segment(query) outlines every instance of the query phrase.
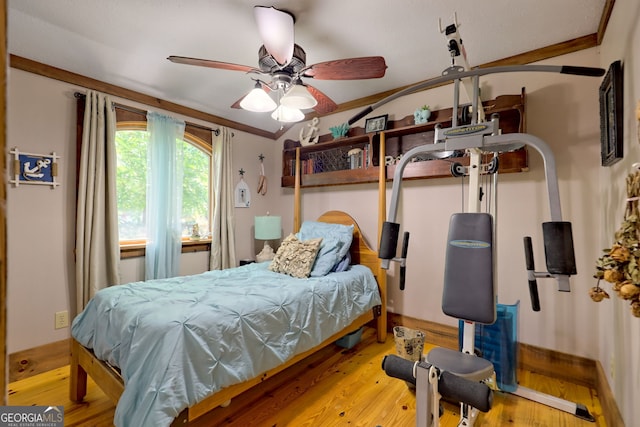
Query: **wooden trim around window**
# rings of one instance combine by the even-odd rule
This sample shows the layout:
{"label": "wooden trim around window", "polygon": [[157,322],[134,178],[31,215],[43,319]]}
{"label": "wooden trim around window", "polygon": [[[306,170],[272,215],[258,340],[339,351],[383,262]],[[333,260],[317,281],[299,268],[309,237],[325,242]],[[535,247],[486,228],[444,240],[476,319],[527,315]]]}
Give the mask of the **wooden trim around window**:
{"label": "wooden trim around window", "polygon": [[[116,107],[116,125],[119,130],[125,129],[136,130],[146,130],[146,114]],[[212,151],[212,141],[211,132],[194,125],[186,124],[184,139],[190,143],[211,155]],[[144,257],[146,252],[145,249],[146,244],[143,240],[138,242],[124,243],[120,243],[120,259]],[[202,239],[197,241],[183,240],[182,247],[182,253],[210,251],[211,247],[211,239]]]}
{"label": "wooden trim around window", "polygon": [[[121,244],[120,249],[121,254],[120,259],[134,258],[139,257],[144,257],[146,252],[145,248],[146,244],[142,242],[141,243]],[[182,243],[182,253],[187,253],[209,251],[211,250],[211,239],[202,239],[197,241],[185,240]]]}
{"label": "wooden trim around window", "polygon": [[[139,125],[140,130],[146,130],[146,124],[147,120],[146,116],[147,112],[143,110],[136,111],[135,108],[118,104],[114,104],[116,115],[116,120],[118,127],[128,127],[135,126],[137,129]],[[185,122],[185,137],[191,141],[211,152],[212,142],[213,141],[212,134],[213,130],[207,128],[193,123]]]}

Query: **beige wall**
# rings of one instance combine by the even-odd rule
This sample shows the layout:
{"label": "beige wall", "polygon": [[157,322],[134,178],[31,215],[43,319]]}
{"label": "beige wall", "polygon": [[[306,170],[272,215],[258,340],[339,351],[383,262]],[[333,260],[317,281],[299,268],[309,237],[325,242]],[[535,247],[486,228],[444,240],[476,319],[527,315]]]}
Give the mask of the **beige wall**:
{"label": "beige wall", "polygon": [[[600,143],[598,89],[602,79],[553,74],[525,73],[494,75],[484,79],[483,98],[491,98],[501,94],[516,94],[525,86],[527,94],[527,131],[543,139],[552,149],[556,157],[564,220],[572,221],[578,274],[572,278],[572,293],[559,293],[553,281],[539,280],[542,311],[538,313],[531,311],[525,272],[522,237],[529,234],[533,238],[538,270],[542,269],[544,256],[540,224],[550,219],[541,158],[535,152],[530,152],[530,172],[499,176],[498,249],[498,302],[510,304],[520,301],[519,341],[526,343],[599,360],[605,371],[626,425],[635,425],[640,416],[637,397],[640,393],[640,319],[631,316],[627,303],[615,297],[598,304],[591,301],[586,292],[596,283],[593,277],[595,260],[600,256],[602,248],[609,247],[623,215],[625,202],[625,179],[633,163],[640,162],[640,137],[634,109],[640,100],[640,3],[634,0],[617,0],[602,46],[541,62],[546,64],[608,67],[611,62],[621,58],[625,68],[624,129],[624,160],[611,167],[600,167]],[[397,286],[397,270],[390,270],[389,304],[391,311],[442,323],[455,323],[441,313],[440,305],[444,244],[449,216],[461,208],[460,182],[454,178],[404,182],[398,219],[404,229],[412,233],[407,270],[407,289],[401,293]],[[360,223],[366,238],[376,248],[376,185],[353,186],[307,189],[303,191],[303,210],[305,219],[312,219],[328,208],[348,210]],[[435,109],[452,105],[452,88],[446,87],[414,94],[385,105],[370,116],[389,113],[392,120],[411,114],[415,107],[427,103]],[[329,127],[344,123],[359,109],[321,119],[321,133],[329,133]],[[301,124],[283,138],[297,139]],[[281,196],[288,200],[292,197],[284,190]]]}
{"label": "beige wall", "polygon": [[[7,192],[8,264],[8,291],[7,300],[8,332],[7,345],[9,354],[69,337],[69,328],[54,330],[54,313],[67,310],[73,315],[70,301],[75,301],[73,252],[75,227],[75,145],[76,101],[73,95],[78,87],[10,68],[8,90],[8,148],[17,147],[20,151],[45,154],[55,152],[62,157],[59,162],[61,187],[54,189],[44,186],[10,185]],[[253,193],[251,208],[236,209],[237,258],[252,258],[255,252],[252,230],[254,216],[264,214],[268,209],[271,194],[277,193],[279,182],[275,177],[279,170],[275,171],[276,158],[270,151],[277,145],[274,141],[234,130],[234,170],[237,181],[239,168],[246,170],[245,178]],[[208,269],[208,253],[184,254],[180,269],[183,274],[194,274]],[[121,278],[124,282],[140,280],[144,277],[144,264],[141,259],[129,259],[122,262]],[[258,179],[259,165],[258,154],[265,153],[265,170],[273,176],[269,178],[270,190],[266,196],[255,195]],[[143,108],[145,107],[125,100],[113,99],[125,104]],[[187,120],[217,128],[217,125],[186,118]]]}
{"label": "beige wall", "polygon": [[[576,327],[593,321],[587,295],[579,290],[591,287],[591,260],[598,253],[591,241],[595,212],[587,208],[594,202],[590,194],[597,186],[599,158],[597,95],[598,79],[547,74],[519,73],[494,77],[484,87],[485,96],[519,93],[524,85],[527,91],[527,116],[529,131],[547,141],[553,148],[558,159],[565,216],[574,223],[579,274],[573,281],[574,293],[558,294],[552,281],[541,284],[542,313],[530,313],[521,246],[524,233],[534,236],[537,259],[542,259],[540,223],[549,219],[541,162],[536,153],[531,153],[531,172],[501,176],[499,191],[499,292],[501,302],[510,304],[521,299],[521,341],[591,357],[597,357],[591,329]],[[67,307],[73,276],[72,252],[73,244],[75,137],[74,88],[69,85],[11,69],[10,94],[9,145],[28,151],[55,151],[62,155],[63,186],[55,190],[23,186],[9,190],[9,313],[10,328],[9,341],[11,352],[59,339],[69,332],[53,330],[53,313]],[[405,229],[412,232],[407,291],[401,294],[394,285],[390,292],[390,305],[395,312],[445,323],[452,322],[441,313],[439,304],[442,275],[443,249],[449,215],[460,210],[460,182],[450,178],[406,182],[403,186],[399,219]],[[285,233],[292,228],[292,190],[279,188],[282,144],[236,132],[234,157],[237,168],[247,170],[245,179],[253,191],[257,183],[258,155],[263,152],[270,186],[267,196],[253,194],[251,209],[236,209],[238,258],[251,257],[255,252],[251,231],[253,216],[269,212],[282,215]],[[377,189],[375,183],[303,190],[303,217],[310,220],[327,209],[342,209],[352,213],[359,222],[372,246],[376,246],[376,223]],[[398,118],[411,114],[415,106],[429,103],[435,108],[451,106],[450,86],[405,97],[386,105],[379,111]],[[580,65],[598,65],[597,51],[592,49],[555,60],[549,63]],[[138,260],[124,263],[125,279],[139,280],[142,269]],[[351,112],[323,118],[321,132],[348,119]],[[39,204],[51,207],[48,222],[29,216]],[[33,311],[22,308],[33,306],[33,293],[43,296],[44,306]],[[285,137],[296,138],[302,124],[298,124]],[[207,266],[201,258],[193,261],[195,271]],[[396,270],[390,270],[391,282],[395,285]],[[40,121],[28,120],[35,115]]]}
{"label": "beige wall", "polygon": [[[599,133],[598,88],[601,79],[548,73],[510,73],[490,76],[483,80],[483,96],[491,98],[501,94],[518,94],[524,85],[527,95],[526,113],[528,132],[544,140],[555,151],[564,218],[573,223],[578,273],[572,280],[572,293],[558,293],[555,281],[539,280],[542,312],[533,312],[530,308],[522,239],[527,235],[532,236],[538,267],[542,269],[544,259],[541,223],[550,219],[542,159],[536,152],[530,149],[530,172],[500,175],[498,190],[498,300],[506,305],[521,301],[519,336],[521,342],[593,358],[598,358],[597,337],[592,331],[597,328],[597,318],[593,314],[594,307],[585,290],[593,285],[591,268],[598,253],[597,233],[599,214],[594,196],[598,190],[599,162]],[[414,317],[451,324],[456,322],[442,314],[440,308],[446,235],[450,214],[461,211],[461,186],[459,178],[405,181],[402,188],[398,220],[403,230],[411,231],[406,290],[400,293],[397,283],[397,268],[390,269],[389,307],[392,311]],[[376,185],[343,186],[303,190],[304,219],[313,218],[326,209],[343,209],[351,212],[360,223],[370,243],[376,246]],[[452,85],[404,97],[385,105],[370,115],[390,114],[390,118],[398,119],[411,114],[416,107],[426,103],[437,109],[451,106],[453,101]],[[590,49],[545,62],[545,64],[599,66],[597,49]],[[348,120],[355,111],[321,119],[322,130]],[[299,129],[291,129],[292,139]]]}
{"label": "beige wall", "polygon": [[61,186],[54,189],[44,186],[21,185],[16,188],[11,184],[7,190],[8,266],[8,291],[7,299],[8,333],[7,341],[8,353],[62,339],[68,336],[68,329],[54,330],[54,312],[69,310],[70,290],[74,269],[72,252],[74,235],[75,157],[74,101],[72,92],[65,87],[50,80],[10,69],[8,92],[8,148],[16,147],[21,151],[46,154],[54,152],[61,156],[59,168]]}
{"label": "beige wall", "polygon": [[[598,248],[610,247],[624,214],[626,194],[625,183],[626,176],[633,171],[632,164],[640,161],[640,125],[635,116],[636,106],[640,101],[640,3],[636,0],[617,0],[600,51],[601,66],[606,69],[612,61],[622,60],[624,69],[624,159],[610,168],[600,168],[600,185],[598,189],[597,197],[601,202],[599,210],[600,218],[598,241]],[[631,316],[628,303],[617,298],[611,291],[611,300],[592,309],[598,316],[598,356],[607,374],[617,402],[627,426],[637,425],[640,418],[640,407],[636,399],[640,394],[640,319]]]}
{"label": "beige wall", "polygon": [[[493,75],[484,79],[483,97],[490,98],[503,94],[516,94],[526,87],[528,132],[545,140],[556,154],[564,219],[573,223],[578,275],[572,278],[572,293],[559,293],[553,280],[539,281],[542,312],[534,313],[530,307],[521,237],[532,235],[539,270],[543,264],[541,223],[550,219],[541,156],[530,151],[530,172],[499,176],[498,251],[498,302],[510,304],[520,301],[519,341],[599,360],[606,371],[627,425],[640,417],[635,400],[640,392],[640,339],[640,322],[630,316],[627,304],[615,298],[595,305],[586,293],[594,285],[593,266],[601,248],[608,246],[621,218],[624,204],[624,179],[633,162],[640,161],[634,109],[640,97],[640,36],[638,27],[640,5],[634,0],[617,0],[604,42],[600,47],[549,60],[543,63],[605,67],[616,58],[625,60],[625,160],[610,168],[600,167],[598,89],[601,79],[554,74],[526,73]],[[8,348],[10,353],[69,337],[69,329],[53,330],[54,312],[69,309],[74,278],[72,257],[74,225],[75,105],[73,86],[12,69],[9,75],[8,146],[38,153],[56,152],[61,156],[62,186],[54,190],[29,185],[8,189]],[[444,245],[449,217],[461,209],[460,180],[450,178],[404,182],[398,217],[403,229],[412,232],[406,291],[398,291],[396,267],[390,270],[389,305],[394,312],[443,323],[455,324],[440,311]],[[252,207],[236,210],[237,259],[252,257],[256,252],[252,235],[253,216],[267,213],[282,215],[285,234],[292,228],[292,190],[280,188],[281,151],[284,138],[297,139],[302,122],[277,142],[234,131],[234,169],[247,171],[245,178],[252,191]],[[377,248],[377,185],[364,184],[303,190],[303,218],[312,219],[328,209],[342,209],[354,215],[371,245]],[[380,108],[373,114],[390,114],[392,120],[412,114],[415,107],[427,103],[436,109],[452,106],[452,87],[444,87],[404,97]],[[264,197],[256,194],[260,152],[264,154],[270,192]],[[184,259],[185,273],[206,270],[206,254],[197,254]],[[358,110],[321,118],[321,133],[328,133],[329,127],[345,122]],[[137,280],[143,276],[140,260],[129,260],[123,264],[124,279]]]}

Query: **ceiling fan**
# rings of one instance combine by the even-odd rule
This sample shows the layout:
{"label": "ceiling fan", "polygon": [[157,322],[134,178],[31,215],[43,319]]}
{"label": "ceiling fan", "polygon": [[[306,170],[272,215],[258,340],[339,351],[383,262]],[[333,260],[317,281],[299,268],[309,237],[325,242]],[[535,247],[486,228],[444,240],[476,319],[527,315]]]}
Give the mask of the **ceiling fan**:
{"label": "ceiling fan", "polygon": [[[175,63],[184,64],[256,74],[267,77],[270,81],[264,81],[255,77],[256,86],[249,94],[232,105],[232,108],[240,108],[258,112],[273,111],[272,118],[282,122],[294,122],[304,119],[304,114],[300,110],[312,108],[320,114],[330,113],[337,108],[336,103],[316,88],[303,82],[302,78],[311,78],[319,80],[353,80],[379,78],[383,77],[387,68],[384,58],[379,56],[360,57],[328,61],[306,66],[306,52],[294,42],[294,16],[289,12],[272,7],[254,6],[254,14],[260,36],[263,42],[258,52],[258,68],[219,61],[170,55],[167,59]],[[275,92],[278,103],[269,96],[269,92]]]}

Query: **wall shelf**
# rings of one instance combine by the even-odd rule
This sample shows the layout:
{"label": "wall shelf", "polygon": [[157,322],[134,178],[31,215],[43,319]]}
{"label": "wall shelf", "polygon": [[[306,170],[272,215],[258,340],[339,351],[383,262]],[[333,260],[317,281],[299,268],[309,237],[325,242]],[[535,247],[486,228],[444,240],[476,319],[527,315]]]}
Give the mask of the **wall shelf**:
{"label": "wall shelf", "polygon": [[[298,141],[288,140],[284,141],[281,187],[294,187],[296,149],[300,146],[301,170],[301,187],[313,187],[378,182],[379,165],[385,161],[379,159],[379,134],[375,133],[366,134],[362,127],[351,128],[346,137],[335,139],[329,134],[320,136],[318,143],[302,147]],[[451,127],[452,108],[432,111],[431,121],[421,124],[415,125],[412,115],[396,121],[390,121],[385,132],[385,156],[397,157],[414,147],[433,142],[436,124],[440,124],[444,127]],[[499,114],[501,130],[503,134],[510,133],[525,132],[525,93],[524,87],[520,95],[504,95],[482,103],[487,117],[495,113]],[[451,162],[457,162],[468,166],[469,157],[464,156],[443,159],[412,162],[405,167],[403,179],[421,179],[450,177]],[[514,151],[499,153],[499,173],[513,173],[528,171],[528,155],[525,147]],[[362,167],[352,169],[348,154],[352,149],[361,149],[363,154]],[[387,181],[392,180],[396,165],[388,165],[386,171]],[[491,157],[487,153],[487,163]]]}

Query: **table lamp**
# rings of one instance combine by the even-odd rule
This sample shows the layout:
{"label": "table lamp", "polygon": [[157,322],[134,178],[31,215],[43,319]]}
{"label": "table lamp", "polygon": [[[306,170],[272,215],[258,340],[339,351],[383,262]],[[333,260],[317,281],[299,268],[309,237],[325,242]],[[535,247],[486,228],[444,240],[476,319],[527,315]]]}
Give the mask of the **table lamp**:
{"label": "table lamp", "polygon": [[256,255],[256,260],[260,262],[272,260],[276,254],[267,241],[272,240],[281,239],[281,216],[269,216],[267,213],[267,216],[256,216],[254,220],[255,240],[264,240],[264,246],[260,253]]}

